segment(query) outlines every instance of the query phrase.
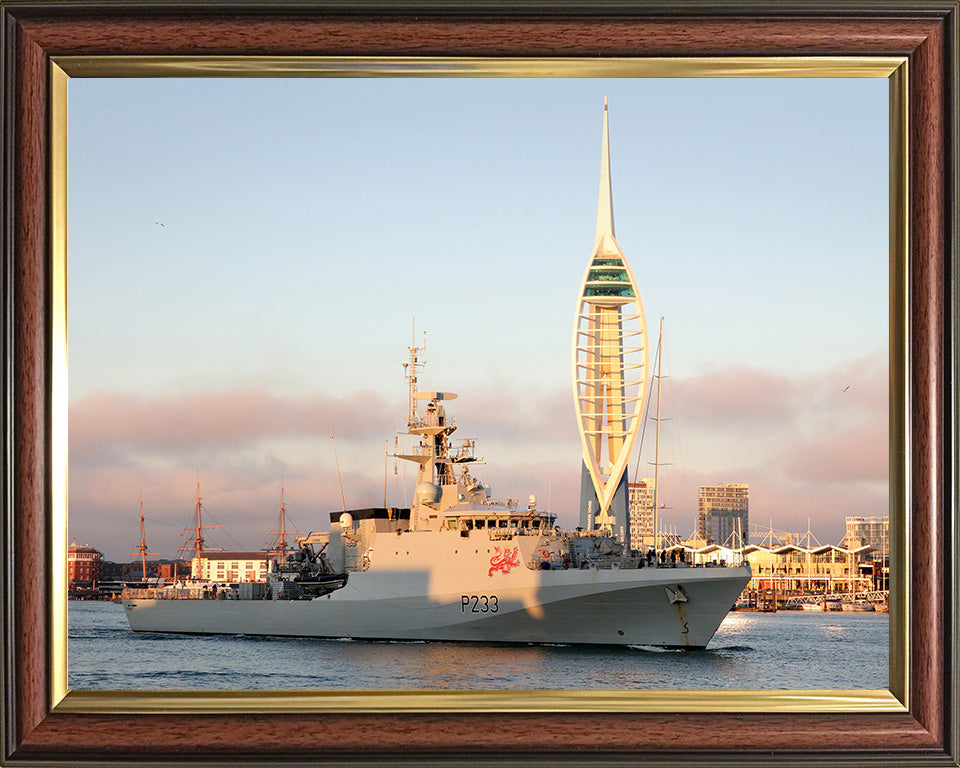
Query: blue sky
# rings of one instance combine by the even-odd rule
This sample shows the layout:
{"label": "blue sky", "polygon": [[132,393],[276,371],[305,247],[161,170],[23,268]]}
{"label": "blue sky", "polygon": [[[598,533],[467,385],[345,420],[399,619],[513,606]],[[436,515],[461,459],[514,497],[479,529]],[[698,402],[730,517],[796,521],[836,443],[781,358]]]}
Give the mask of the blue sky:
{"label": "blue sky", "polygon": [[[751,518],[787,530],[812,529],[822,541],[839,541],[845,514],[886,514],[887,194],[887,82],[869,79],[576,79],[305,79],[71,80],[69,87],[69,218],[70,534],[122,560],[138,541],[138,492],[157,531],[147,542],[172,557],[189,516],[198,469],[210,512],[236,537],[227,546],[259,547],[273,524],[281,474],[298,523],[305,529],[325,529],[326,512],[340,507],[329,436],[335,432],[348,506],[383,503],[384,447],[406,414],[402,369],[414,319],[428,339],[423,387],[457,392],[458,435],[478,438],[495,495],[537,496],[573,524],[581,453],[571,399],[570,344],[579,283],[594,241],[603,97],[609,98],[614,206],[618,241],[634,269],[652,330],[665,315],[665,402],[673,416],[664,436],[675,526],[684,535],[692,530],[699,482],[751,482]],[[402,479],[389,464],[388,503],[403,503]]]}

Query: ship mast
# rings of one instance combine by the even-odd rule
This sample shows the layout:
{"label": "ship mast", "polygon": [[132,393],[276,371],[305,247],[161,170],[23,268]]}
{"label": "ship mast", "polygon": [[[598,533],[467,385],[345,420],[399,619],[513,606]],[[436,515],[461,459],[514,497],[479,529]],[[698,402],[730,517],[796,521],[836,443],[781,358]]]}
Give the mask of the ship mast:
{"label": "ship mast", "polygon": [[136,552],[130,554],[132,556],[140,553],[142,562],[142,578],[146,582],[146,561],[145,559],[147,555],[154,556],[158,556],[162,553],[147,552],[147,547],[145,539],[145,529],[142,491],[140,497],[140,512],[141,534],[141,542]]}
{"label": "ship mast", "polygon": [[[426,349],[426,333],[422,347],[416,347],[416,336],[414,330],[409,362],[403,363],[405,378],[409,385],[409,400],[407,434],[417,439],[418,444],[412,445],[410,453],[394,453],[394,457],[415,462],[419,465],[417,476],[416,496],[410,508],[419,510],[411,515],[411,530],[417,530],[424,526],[436,526],[438,515],[423,510],[428,507],[436,512],[444,496],[443,488],[457,485],[453,464],[474,460],[465,445],[453,460],[449,454],[449,435],[457,429],[454,421],[448,421],[441,401],[453,400],[458,396],[454,393],[434,391],[420,392],[417,387],[418,371],[424,364],[419,355]],[[423,417],[417,416],[417,400],[428,401]],[[433,499],[428,500],[424,493]]]}
{"label": "ship mast", "polygon": [[404,374],[409,384],[408,428],[414,428],[416,417],[417,374],[418,368],[422,368],[424,364],[419,358],[418,353],[426,351],[426,332],[424,332],[424,338],[423,347],[416,347],[415,334],[415,318],[413,322],[412,344],[409,349],[410,353],[410,363],[403,363]]}
{"label": "ship mast", "polygon": [[286,531],[285,524],[285,491],[283,477],[281,477],[281,501],[279,502],[280,514],[280,532],[268,532],[268,535],[275,535],[279,536],[279,543],[274,543],[274,547],[268,554],[279,554],[279,560],[281,563],[285,562],[287,549],[286,540],[286,535],[296,535],[302,533],[298,531]]}
{"label": "ship mast", "polygon": [[185,545],[179,548],[177,552],[185,552],[192,548],[199,567],[205,550],[219,550],[222,548],[216,547],[204,547],[203,529],[219,526],[202,525],[202,500],[206,498],[200,495],[200,489],[199,470],[197,473],[197,494],[194,500],[196,503],[196,516],[195,537],[186,541]]}
{"label": "ship mast", "polygon": [[202,559],[203,545],[203,540],[202,533],[203,529],[202,520],[202,510],[201,501],[203,497],[200,496],[199,472],[198,470],[197,485],[197,495],[195,499],[196,503],[197,520],[196,535],[196,555],[198,562]]}

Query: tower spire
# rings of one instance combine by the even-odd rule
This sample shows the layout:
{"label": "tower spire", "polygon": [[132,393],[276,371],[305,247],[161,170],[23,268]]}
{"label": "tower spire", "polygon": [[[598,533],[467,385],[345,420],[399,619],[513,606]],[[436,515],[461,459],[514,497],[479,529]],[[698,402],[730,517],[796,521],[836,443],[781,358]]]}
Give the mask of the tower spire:
{"label": "tower spire", "polygon": [[596,237],[598,241],[604,234],[615,237],[612,197],[612,186],[610,170],[609,137],[607,96],[604,101],[601,167],[597,219]]}

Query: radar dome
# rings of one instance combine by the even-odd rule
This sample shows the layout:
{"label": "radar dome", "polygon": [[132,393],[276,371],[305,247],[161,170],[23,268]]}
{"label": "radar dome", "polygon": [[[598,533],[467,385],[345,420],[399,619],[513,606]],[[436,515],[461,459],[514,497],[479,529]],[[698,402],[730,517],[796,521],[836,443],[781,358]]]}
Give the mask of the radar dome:
{"label": "radar dome", "polygon": [[536,507],[537,503],[537,497],[531,493],[528,498],[528,506],[532,509]]}
{"label": "radar dome", "polygon": [[353,525],[353,518],[351,514],[347,512],[343,512],[339,518],[339,522],[342,527],[347,528],[351,528]]}
{"label": "radar dome", "polygon": [[434,504],[439,501],[441,494],[441,488],[433,483],[427,482],[421,482],[416,489],[416,499],[422,504]]}

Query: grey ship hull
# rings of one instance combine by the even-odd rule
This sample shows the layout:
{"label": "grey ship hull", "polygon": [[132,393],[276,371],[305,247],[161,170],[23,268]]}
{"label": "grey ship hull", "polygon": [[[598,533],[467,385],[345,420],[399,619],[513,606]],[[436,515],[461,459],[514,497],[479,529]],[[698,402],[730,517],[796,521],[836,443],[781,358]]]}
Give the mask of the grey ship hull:
{"label": "grey ship hull", "polygon": [[347,586],[329,595],[311,600],[130,599],[123,601],[131,629],[140,632],[265,635],[334,638],[540,643],[631,644],[694,649],[705,647],[749,580],[749,568],[664,568],[546,571],[522,570],[502,577],[479,580],[464,579],[461,589],[455,592],[432,590],[427,572],[352,572]]}

